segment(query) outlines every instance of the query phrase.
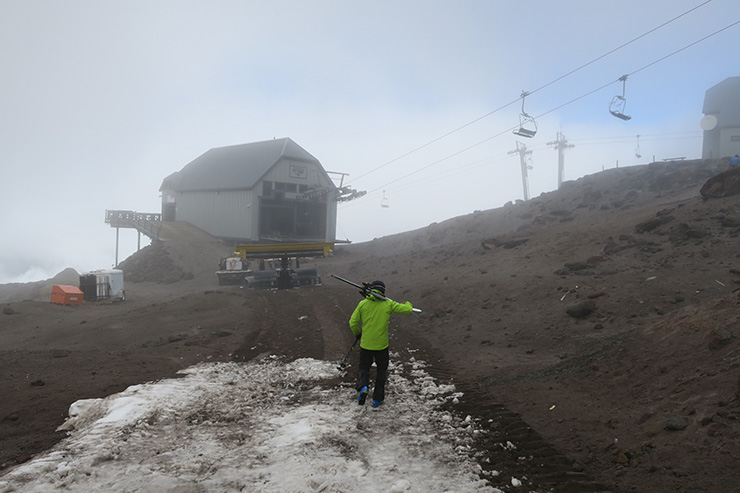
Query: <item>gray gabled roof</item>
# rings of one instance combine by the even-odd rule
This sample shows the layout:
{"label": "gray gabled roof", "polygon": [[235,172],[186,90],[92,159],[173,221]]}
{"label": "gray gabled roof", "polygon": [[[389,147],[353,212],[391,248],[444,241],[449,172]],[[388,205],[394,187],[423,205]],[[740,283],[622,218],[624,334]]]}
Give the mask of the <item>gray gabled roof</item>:
{"label": "gray gabled roof", "polygon": [[251,189],[275,164],[284,159],[320,164],[318,160],[289,138],[265,141],[210,149],[184,167],[181,171],[173,173],[164,179],[160,190],[191,191],[238,190]]}
{"label": "gray gabled roof", "polygon": [[712,114],[716,116],[718,120],[718,128],[736,127],[740,125],[740,76],[735,76],[726,79],[707,90],[705,94],[703,109],[703,114]]}

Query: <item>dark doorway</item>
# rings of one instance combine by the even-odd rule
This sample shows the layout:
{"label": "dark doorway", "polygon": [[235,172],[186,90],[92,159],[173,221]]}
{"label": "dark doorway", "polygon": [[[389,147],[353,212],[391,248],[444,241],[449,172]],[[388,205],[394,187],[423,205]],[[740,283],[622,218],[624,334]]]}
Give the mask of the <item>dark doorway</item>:
{"label": "dark doorway", "polygon": [[166,203],[162,205],[162,220],[166,222],[174,222],[176,219],[176,203]]}
{"label": "dark doorway", "polygon": [[305,201],[278,199],[263,199],[261,201],[259,232],[261,237],[281,237],[315,239],[323,240],[326,236],[326,203],[314,201]]}

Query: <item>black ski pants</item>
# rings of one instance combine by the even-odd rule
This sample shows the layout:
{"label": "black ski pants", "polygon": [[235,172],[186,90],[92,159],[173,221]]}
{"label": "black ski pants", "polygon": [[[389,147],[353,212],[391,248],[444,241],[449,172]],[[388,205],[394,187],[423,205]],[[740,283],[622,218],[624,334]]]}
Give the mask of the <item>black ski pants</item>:
{"label": "black ski pants", "polygon": [[357,390],[359,391],[363,386],[369,386],[370,372],[371,365],[375,362],[377,369],[376,379],[373,391],[372,400],[384,401],[385,391],[385,385],[387,378],[387,372],[389,361],[389,349],[377,350],[368,350],[360,347],[359,366],[359,377]]}

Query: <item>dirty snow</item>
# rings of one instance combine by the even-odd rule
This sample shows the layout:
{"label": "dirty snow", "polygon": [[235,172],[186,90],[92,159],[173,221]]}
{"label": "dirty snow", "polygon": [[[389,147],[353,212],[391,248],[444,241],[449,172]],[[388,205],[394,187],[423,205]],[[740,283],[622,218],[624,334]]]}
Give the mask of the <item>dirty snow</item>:
{"label": "dirty snow", "polygon": [[70,418],[60,427],[70,435],[50,451],[0,477],[0,492],[38,492],[61,488],[76,491],[242,491],[259,492],[312,491],[330,492],[347,491],[501,491],[481,480],[471,446],[474,436],[482,432],[471,418],[462,419],[439,408],[441,403],[458,398],[453,385],[440,385],[426,373],[422,360],[391,364],[385,407],[356,406],[354,389],[346,384],[328,385],[327,380],[337,377],[335,363],[302,358],[287,364],[274,356],[255,363],[213,363],[197,365],[182,372],[183,377],[133,386],[108,398],[77,401],[70,408]]}

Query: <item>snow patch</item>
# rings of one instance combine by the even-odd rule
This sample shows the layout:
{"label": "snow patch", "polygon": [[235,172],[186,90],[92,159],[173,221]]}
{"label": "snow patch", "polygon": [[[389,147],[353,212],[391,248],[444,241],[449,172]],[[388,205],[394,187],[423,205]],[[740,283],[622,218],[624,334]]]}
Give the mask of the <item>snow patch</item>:
{"label": "snow patch", "polygon": [[70,435],[56,447],[0,477],[0,491],[42,492],[60,488],[81,491],[242,491],[265,492],[300,491],[451,491],[462,492],[497,491],[480,478],[480,468],[471,455],[471,431],[477,424],[470,418],[463,420],[439,408],[441,404],[458,396],[453,385],[440,385],[424,371],[425,362],[413,359],[407,364],[396,362],[390,366],[386,405],[378,409],[356,406],[354,389],[348,384],[327,386],[325,381],[337,377],[334,363],[305,358],[286,363],[274,356],[252,363],[207,363],[181,371],[183,377],[134,386],[104,399],[85,399],[70,406],[70,417],[62,427]]}

